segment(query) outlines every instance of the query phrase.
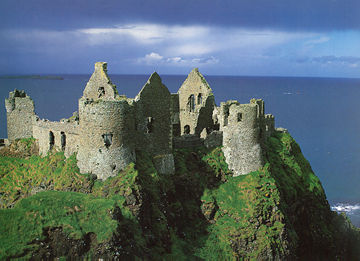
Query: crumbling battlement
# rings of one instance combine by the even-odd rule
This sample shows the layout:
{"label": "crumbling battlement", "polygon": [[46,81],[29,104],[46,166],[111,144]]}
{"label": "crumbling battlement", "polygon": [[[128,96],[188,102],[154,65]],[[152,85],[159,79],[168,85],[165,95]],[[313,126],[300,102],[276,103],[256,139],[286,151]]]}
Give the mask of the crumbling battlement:
{"label": "crumbling battlement", "polygon": [[157,73],[153,73],[135,98],[129,98],[118,94],[116,87],[111,81],[107,73],[107,62],[98,62],[91,77],[86,85],[82,96],[79,100],[78,112],[68,119],[63,119],[58,122],[39,119],[34,112],[34,104],[30,97],[23,91],[16,90],[10,93],[9,98],[5,102],[7,111],[8,131],[8,137],[10,141],[20,138],[35,137],[38,142],[41,155],[45,155],[51,151],[64,151],[66,158],[76,152],[79,169],[83,173],[91,173],[96,174],[98,178],[103,179],[114,176],[131,162],[136,162],[136,150],[145,151],[151,156],[158,172],[162,174],[171,174],[175,172],[173,153],[173,149],[188,147],[205,146],[209,148],[221,146],[228,164],[234,175],[246,174],[263,166],[262,146],[264,141],[275,131],[275,122],[273,114],[265,114],[264,100],[258,99],[252,99],[249,104],[242,104],[234,100],[223,102],[217,107],[210,86],[197,68],[193,69],[179,89],[178,93],[171,94]]}
{"label": "crumbling battlement", "polygon": [[33,100],[23,91],[20,91],[16,89],[14,91],[9,93],[9,98],[5,99],[5,105],[7,113],[7,130],[9,142],[19,138],[27,138],[32,137],[32,119],[35,114],[34,109],[35,109]]}

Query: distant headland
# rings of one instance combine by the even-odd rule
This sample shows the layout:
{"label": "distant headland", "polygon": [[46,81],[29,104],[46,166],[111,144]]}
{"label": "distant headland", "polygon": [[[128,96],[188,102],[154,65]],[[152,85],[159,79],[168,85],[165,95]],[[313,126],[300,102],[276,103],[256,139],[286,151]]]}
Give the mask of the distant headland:
{"label": "distant headland", "polygon": [[0,79],[31,79],[48,80],[64,80],[64,78],[60,76],[50,75],[2,75],[4,76],[0,76]]}

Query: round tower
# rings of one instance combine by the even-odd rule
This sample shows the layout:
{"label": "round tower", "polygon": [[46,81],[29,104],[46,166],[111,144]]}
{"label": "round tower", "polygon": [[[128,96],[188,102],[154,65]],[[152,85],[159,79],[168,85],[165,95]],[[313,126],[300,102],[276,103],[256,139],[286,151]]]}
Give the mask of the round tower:
{"label": "round tower", "polygon": [[235,101],[229,101],[229,102],[221,104],[221,114],[223,118],[220,122],[223,133],[223,150],[226,161],[230,169],[234,172],[234,176],[245,174],[255,171],[262,167],[264,162],[263,160],[262,151],[260,143],[260,130],[258,114],[258,105],[253,103],[249,104],[240,104]]}
{"label": "round tower", "polygon": [[95,63],[95,70],[86,87],[83,96],[79,101],[79,136],[80,134],[79,150],[77,155],[78,165],[82,173],[91,173],[96,174],[99,179],[104,179],[118,174],[119,170],[123,169],[131,162],[135,162],[135,154],[133,140],[130,134],[135,132],[135,123],[133,113],[133,107],[126,98],[118,96],[115,87],[111,82],[107,74],[106,67],[106,63]]}

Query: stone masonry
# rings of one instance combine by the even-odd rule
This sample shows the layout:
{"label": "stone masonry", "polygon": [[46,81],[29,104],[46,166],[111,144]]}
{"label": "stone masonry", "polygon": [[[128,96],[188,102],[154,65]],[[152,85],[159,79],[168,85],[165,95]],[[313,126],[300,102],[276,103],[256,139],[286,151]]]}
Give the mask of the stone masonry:
{"label": "stone masonry", "polygon": [[32,137],[32,119],[35,114],[34,111],[34,102],[24,91],[20,91],[15,89],[14,91],[9,93],[9,98],[5,100],[5,105],[7,113],[7,126],[8,140],[13,141],[19,138],[27,138]]}
{"label": "stone masonry", "polygon": [[55,122],[42,119],[35,115],[33,100],[23,91],[10,92],[9,97],[5,102],[7,112],[8,138],[10,142],[20,138],[34,137],[38,143],[41,155],[45,155],[52,151],[63,151],[66,157],[76,153],[79,168],[82,173],[93,173],[101,180],[116,175],[130,163],[136,161],[136,151],[146,151],[153,159],[153,163],[160,174],[173,174],[175,170],[173,150],[178,148],[203,146],[210,148],[221,146],[227,163],[235,176],[249,173],[262,167],[264,163],[262,149],[263,142],[275,132],[275,125],[274,116],[270,114],[265,114],[264,102],[260,99],[252,99],[249,104],[241,104],[233,100],[221,103],[219,107],[216,106],[212,90],[202,74],[196,68],[191,71],[177,93],[171,94],[157,73],[153,73],[135,98],[128,98],[123,95],[119,95],[116,87],[111,81],[107,73],[107,62],[97,62],[93,73],[84,90],[83,95],[79,100],[79,107],[72,117]]}

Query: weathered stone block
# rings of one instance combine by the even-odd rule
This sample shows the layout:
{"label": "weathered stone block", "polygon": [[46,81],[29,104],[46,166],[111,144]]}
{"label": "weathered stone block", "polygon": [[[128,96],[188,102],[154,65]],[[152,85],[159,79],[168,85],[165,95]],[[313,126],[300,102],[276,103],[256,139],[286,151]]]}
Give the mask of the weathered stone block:
{"label": "weathered stone block", "polygon": [[167,154],[163,155],[158,155],[153,158],[154,164],[157,171],[161,174],[174,174],[175,172],[175,167],[173,154]]}

